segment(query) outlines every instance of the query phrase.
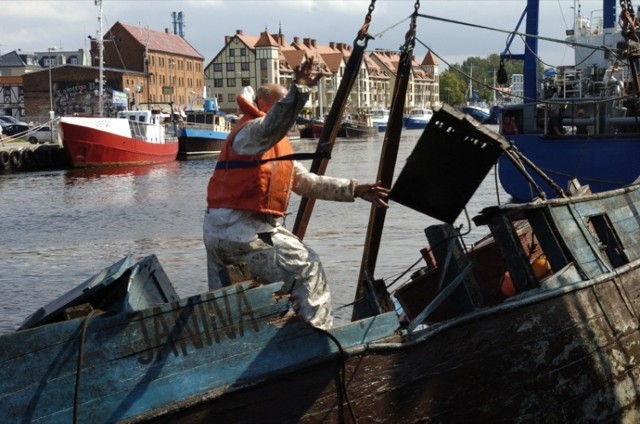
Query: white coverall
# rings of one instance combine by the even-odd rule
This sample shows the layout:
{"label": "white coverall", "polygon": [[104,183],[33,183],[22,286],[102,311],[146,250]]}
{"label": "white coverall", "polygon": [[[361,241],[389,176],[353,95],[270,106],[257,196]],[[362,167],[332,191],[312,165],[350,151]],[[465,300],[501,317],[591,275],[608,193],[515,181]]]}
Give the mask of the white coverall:
{"label": "white coverall", "polygon": [[[270,283],[284,281],[283,292],[291,294],[291,302],[297,315],[315,327],[326,329],[332,327],[333,319],[329,287],[318,255],[274,218],[248,211],[221,208],[207,209],[204,219],[203,233],[207,254],[209,288],[213,290],[223,286],[221,275],[229,264],[246,263],[253,274]],[[288,132],[308,98],[309,87],[293,85],[287,95],[272,107],[266,117],[254,119],[238,132],[233,142],[233,149],[240,154],[257,154],[267,151]],[[319,176],[311,173],[300,163],[294,161],[294,172],[291,190],[304,197],[328,200],[353,202],[356,180]]]}
{"label": "white coverall", "polygon": [[620,97],[624,92],[624,82],[623,80],[624,76],[624,72],[622,68],[617,67],[613,67],[606,70],[603,78],[603,83],[605,88],[611,86],[615,87],[615,94]]}

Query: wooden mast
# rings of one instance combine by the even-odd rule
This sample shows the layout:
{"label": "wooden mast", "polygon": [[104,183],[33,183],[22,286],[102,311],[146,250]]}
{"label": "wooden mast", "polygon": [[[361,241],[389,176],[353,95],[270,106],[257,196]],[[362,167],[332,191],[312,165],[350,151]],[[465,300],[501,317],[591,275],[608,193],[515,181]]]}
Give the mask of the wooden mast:
{"label": "wooden mast", "polygon": [[[418,3],[416,3],[416,12],[412,15],[411,26],[406,35],[406,40],[401,52],[396,81],[394,88],[389,123],[384,138],[377,179],[383,187],[391,187],[398,152],[400,136],[402,131],[405,99],[408,83],[412,72],[413,49],[415,45],[415,27]],[[374,274],[386,213],[386,208],[376,208],[372,204],[360,272],[355,296],[352,320],[357,320],[372,315],[363,299],[365,285],[368,277]]]}

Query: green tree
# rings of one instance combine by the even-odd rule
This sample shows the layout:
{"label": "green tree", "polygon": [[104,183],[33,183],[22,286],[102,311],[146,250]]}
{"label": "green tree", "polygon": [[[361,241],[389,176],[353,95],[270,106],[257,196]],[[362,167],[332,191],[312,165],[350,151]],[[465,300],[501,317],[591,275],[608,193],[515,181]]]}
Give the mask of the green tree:
{"label": "green tree", "polygon": [[440,76],[439,80],[440,100],[451,105],[457,105],[464,102],[464,96],[466,87],[464,82],[460,77],[458,72],[454,72],[451,70],[445,70]]}
{"label": "green tree", "polygon": [[[479,99],[489,102],[493,99],[493,94],[494,80],[497,84],[498,69],[499,71],[501,62],[499,54],[493,54],[485,58],[475,57],[469,57],[461,64],[452,64],[448,70],[443,72],[440,77],[440,97],[443,102],[447,102],[447,96],[449,96],[451,104],[456,105],[462,103],[467,100],[467,93],[470,82],[473,89],[478,92]],[[509,79],[504,86],[509,86],[511,74],[522,74],[523,70],[523,62],[516,60],[505,60],[501,61]],[[542,65],[538,71],[542,74]]]}

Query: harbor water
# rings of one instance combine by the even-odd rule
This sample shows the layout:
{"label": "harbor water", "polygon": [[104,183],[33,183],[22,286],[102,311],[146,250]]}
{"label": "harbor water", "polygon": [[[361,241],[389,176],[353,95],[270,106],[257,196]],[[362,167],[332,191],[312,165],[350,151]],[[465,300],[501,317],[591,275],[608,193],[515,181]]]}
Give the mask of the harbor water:
{"label": "harbor water", "polygon": [[[204,159],[149,166],[78,169],[6,174],[0,176],[0,333],[13,332],[28,315],[130,253],[137,259],[155,253],[181,298],[206,290],[206,256],[202,238],[202,226],[207,184],[216,159]],[[358,200],[354,203],[317,201],[304,240],[320,255],[332,289],[336,323],[348,321],[352,311],[347,305],[353,300],[359,272],[370,209],[370,203]],[[386,220],[374,277],[390,283],[421,259],[420,250],[427,245],[424,229],[438,221],[391,201]],[[337,139],[326,175],[355,178],[362,182],[374,182],[377,175],[383,135],[360,139]],[[498,185],[492,170],[466,208],[471,218],[483,208],[509,198]],[[398,155],[396,176],[421,135],[421,129],[403,132]],[[470,231],[465,241],[471,243],[485,234],[486,228],[475,228],[463,212],[455,225],[463,225],[462,233]],[[303,139],[295,143],[297,151],[313,152],[318,140]],[[292,229],[299,199],[293,195],[285,225]],[[410,272],[400,278],[390,289],[395,289],[410,276]]]}

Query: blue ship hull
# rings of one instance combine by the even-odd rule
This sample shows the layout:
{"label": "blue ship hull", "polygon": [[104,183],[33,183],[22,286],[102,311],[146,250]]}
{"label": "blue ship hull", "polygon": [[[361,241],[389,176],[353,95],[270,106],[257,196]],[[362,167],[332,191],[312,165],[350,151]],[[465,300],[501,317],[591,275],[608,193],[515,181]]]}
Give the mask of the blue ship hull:
{"label": "blue ship hull", "polygon": [[210,129],[184,128],[180,131],[179,142],[179,157],[184,158],[199,156],[214,155],[219,154],[223,144],[230,132],[215,131]]}
{"label": "blue ship hull", "polygon": [[[507,136],[524,155],[534,163],[561,188],[566,190],[571,179],[576,178],[581,185],[588,185],[593,192],[601,192],[629,185],[640,175],[640,137],[634,136],[616,138],[604,137],[591,137],[587,138],[578,136],[550,137],[529,134],[517,136]],[[538,194],[527,180],[523,178],[516,168],[504,155],[499,162],[499,178],[504,189],[518,202],[531,201]],[[552,187],[533,172],[529,173],[549,198],[558,197]]]}
{"label": "blue ship hull", "polygon": [[429,122],[422,120],[406,119],[405,122],[405,128],[408,129],[425,129],[428,123]]}

